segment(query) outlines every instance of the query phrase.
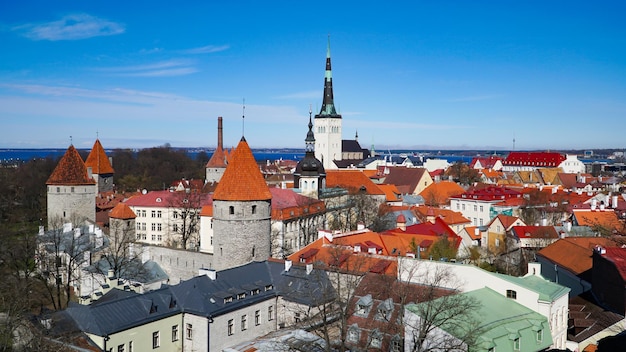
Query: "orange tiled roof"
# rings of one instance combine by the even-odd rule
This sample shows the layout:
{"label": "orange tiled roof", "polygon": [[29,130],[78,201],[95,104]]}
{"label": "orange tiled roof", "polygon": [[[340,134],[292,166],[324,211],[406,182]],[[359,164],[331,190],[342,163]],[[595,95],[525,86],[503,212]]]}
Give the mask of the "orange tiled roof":
{"label": "orange tiled roof", "polygon": [[48,185],[80,185],[95,184],[94,180],[88,176],[87,168],[78,152],[73,145],[69,147],[48,179],[46,183]]}
{"label": "orange tiled roof", "polygon": [[224,168],[227,166],[229,157],[228,151],[223,149],[219,144],[209,160],[206,165],[206,167],[220,168]]}
{"label": "orange tiled roof", "polygon": [[454,182],[448,181],[440,181],[442,182],[433,183],[424,189],[420,194],[424,199],[427,203],[431,203],[433,205],[439,205],[449,203],[449,198],[452,196],[461,194],[465,192],[465,191],[461,186]]}
{"label": "orange tiled roof", "polygon": [[201,208],[200,216],[212,217],[213,215],[213,208],[212,204],[210,205],[206,205]]}
{"label": "orange tiled roof", "polygon": [[518,217],[501,214],[499,214],[488,224],[490,225],[497,220],[498,218],[506,230],[507,229],[512,225],[519,219]]}
{"label": "orange tiled roof", "polygon": [[593,210],[586,211],[578,210],[574,212],[574,216],[579,226],[590,226],[588,227],[600,226],[610,230],[620,231],[624,231],[624,224],[621,223],[617,215],[614,211],[610,210],[601,211],[599,210],[591,211]]}
{"label": "orange tiled roof", "polygon": [[114,170],[109,160],[103,147],[97,138],[93,147],[85,162],[86,167],[91,167],[92,173],[101,175],[102,174],[113,174]]}
{"label": "orange tiled roof", "polygon": [[252,152],[243,136],[234,152],[231,156],[231,159],[214,193],[213,200],[243,201],[262,200],[270,200],[272,197],[268,187],[260,171]]}
{"label": "orange tiled roof", "polygon": [[471,221],[463,216],[462,213],[447,209],[435,208],[430,207],[426,206],[418,206],[413,208],[416,213],[420,218],[420,219],[425,220],[428,214],[429,209],[432,210],[434,216],[442,218],[446,224],[450,225],[466,223],[471,223]]}
{"label": "orange tiled roof", "polygon": [[328,188],[337,187],[347,188],[350,193],[357,193],[363,188],[368,195],[384,195],[385,193],[362,172],[359,170],[326,170],[326,185]]}
{"label": "orange tiled roof", "polygon": [[395,185],[381,184],[378,185],[378,187],[385,193],[386,197],[386,201],[389,202],[400,201],[400,200],[399,196],[400,192]]}
{"label": "orange tiled roof", "polygon": [[119,202],[112,210],[111,209],[109,216],[110,218],[121,219],[132,219],[136,218],[136,215],[130,207],[124,203]]}
{"label": "orange tiled roof", "polygon": [[542,256],[555,263],[569,270],[576,275],[581,274],[592,268],[593,261],[592,257],[594,246],[599,245],[605,247],[615,245],[615,242],[609,239],[601,237],[568,237],[563,239],[560,239],[539,251],[538,255]]}

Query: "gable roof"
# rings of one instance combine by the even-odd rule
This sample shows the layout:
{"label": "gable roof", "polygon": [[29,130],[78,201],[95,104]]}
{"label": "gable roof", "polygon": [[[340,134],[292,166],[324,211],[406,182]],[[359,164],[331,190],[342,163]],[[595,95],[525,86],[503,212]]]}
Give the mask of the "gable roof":
{"label": "gable roof", "polygon": [[432,211],[432,215],[442,218],[445,223],[449,225],[471,223],[471,220],[464,217],[462,213],[458,212],[448,209],[436,208],[425,206],[418,206],[413,208],[412,208],[416,213],[421,220],[425,221],[429,211]]}
{"label": "gable roof", "polygon": [[573,213],[576,223],[580,226],[585,226],[594,227],[599,226],[611,231],[621,232],[624,231],[624,225],[619,219],[616,213],[612,210],[577,210]]}
{"label": "gable roof", "polygon": [[570,271],[575,275],[579,275],[591,269],[592,267],[592,259],[593,249],[599,245],[603,247],[616,244],[612,240],[601,237],[569,237],[560,239],[539,251],[536,256],[542,257]]}
{"label": "gable roof", "polygon": [[352,194],[362,191],[369,195],[385,195],[385,193],[375,184],[365,174],[359,170],[326,170],[326,188],[338,187],[345,188]]}
{"label": "gable roof", "polygon": [[104,174],[113,174],[114,170],[109,160],[103,147],[97,138],[85,162],[86,167],[91,167],[92,173],[101,175]]}
{"label": "gable roof", "polygon": [[499,221],[503,226],[505,231],[509,229],[516,221],[520,220],[520,218],[519,217],[511,216],[503,214],[499,214],[491,220],[491,222],[487,225],[490,226],[496,221]]}
{"label": "gable roof", "polygon": [[463,193],[466,191],[462,187],[455,182],[449,181],[442,181],[433,183],[426,187],[420,194],[425,200],[427,202],[432,205],[440,205],[448,203],[451,196],[458,195]]}
{"label": "gable roof", "polygon": [[385,184],[393,184],[397,186],[403,193],[414,193],[417,186],[424,174],[428,174],[427,170],[424,168],[391,167],[390,166],[389,172],[384,181]]}
{"label": "gable roof", "polygon": [[190,206],[201,208],[203,206],[212,205],[213,198],[211,194],[195,192],[187,193],[184,191],[176,191],[162,190],[160,191],[152,191],[145,194],[136,195],[126,200],[125,204],[129,206],[150,207],[161,207],[165,208],[174,207],[178,207],[182,208],[185,207],[181,203],[187,199],[191,202]]}
{"label": "gable roof", "polygon": [[231,159],[213,195],[213,200],[239,201],[270,200],[272,196],[255,160],[254,156],[245,139],[243,136],[237,147],[232,155]]}
{"label": "gable roof", "polygon": [[558,239],[559,236],[554,226],[512,226],[512,233],[520,239]]}
{"label": "gable roof", "polygon": [[95,181],[89,177],[86,166],[78,152],[73,145],[70,145],[46,182],[47,185],[91,185],[95,184]]}

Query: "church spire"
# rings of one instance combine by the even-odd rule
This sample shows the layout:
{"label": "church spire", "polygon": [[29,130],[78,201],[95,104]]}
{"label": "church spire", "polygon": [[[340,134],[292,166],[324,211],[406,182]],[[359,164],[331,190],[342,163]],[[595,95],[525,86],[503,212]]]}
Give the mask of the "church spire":
{"label": "church spire", "polygon": [[341,118],[341,115],[337,114],[337,112],[334,103],[332,81],[331,59],[330,50],[330,34],[328,38],[325,75],[324,82],[324,93],[322,105],[320,112],[316,117],[330,117]]}
{"label": "church spire", "polygon": [[314,155],[314,151],[315,139],[313,131],[313,125],[311,117],[312,113],[312,110],[310,106],[309,115],[309,119],[308,128],[309,128],[305,141],[305,151],[307,154],[310,153]]}

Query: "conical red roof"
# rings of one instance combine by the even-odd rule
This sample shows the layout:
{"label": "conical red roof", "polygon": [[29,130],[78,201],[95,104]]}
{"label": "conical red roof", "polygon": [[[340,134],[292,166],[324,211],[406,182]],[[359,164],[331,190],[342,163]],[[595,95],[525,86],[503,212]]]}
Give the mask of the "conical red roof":
{"label": "conical red roof", "polygon": [[85,162],[85,165],[92,168],[92,173],[101,175],[104,174],[111,174],[115,172],[98,138],[95,142],[93,147]]}
{"label": "conical red roof", "polygon": [[217,186],[213,196],[214,200],[242,201],[265,200],[271,199],[271,194],[267,185],[260,171],[252,152],[243,136],[235,151],[231,154],[229,162],[220,181]]}
{"label": "conical red roof", "polygon": [[78,152],[72,144],[70,146],[46,182],[47,185],[76,185],[95,184],[94,180],[88,176],[87,168]]}
{"label": "conical red roof", "polygon": [[211,157],[209,161],[207,162],[206,167],[211,167],[224,168],[227,166],[228,156],[228,152],[224,150],[221,146],[218,146]]}
{"label": "conical red roof", "polygon": [[130,207],[124,203],[119,203],[110,211],[109,216],[110,218],[121,219],[132,219],[136,218],[136,215]]}

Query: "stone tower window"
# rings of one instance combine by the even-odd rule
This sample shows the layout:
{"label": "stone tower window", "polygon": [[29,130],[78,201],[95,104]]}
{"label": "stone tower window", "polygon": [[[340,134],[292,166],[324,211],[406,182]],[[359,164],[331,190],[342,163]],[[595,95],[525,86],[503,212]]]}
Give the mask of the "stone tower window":
{"label": "stone tower window", "polygon": [[229,206],[229,214],[232,215],[234,214],[234,206]]}
{"label": "stone tower window", "polygon": [[257,206],[256,205],[252,205],[252,209],[250,210],[252,210],[252,214],[256,214],[256,208]]}

